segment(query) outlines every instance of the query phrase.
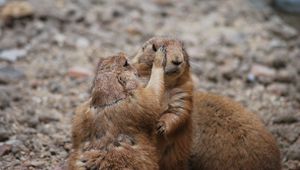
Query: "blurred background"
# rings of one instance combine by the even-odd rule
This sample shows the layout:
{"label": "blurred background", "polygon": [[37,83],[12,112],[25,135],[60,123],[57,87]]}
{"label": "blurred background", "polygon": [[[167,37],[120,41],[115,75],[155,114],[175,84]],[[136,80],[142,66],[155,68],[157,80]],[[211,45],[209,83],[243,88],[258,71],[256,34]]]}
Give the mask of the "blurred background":
{"label": "blurred background", "polygon": [[198,90],[213,92],[230,97],[240,102],[250,110],[258,114],[275,137],[282,152],[283,169],[300,169],[300,163],[300,14],[300,0],[143,0],[27,0],[22,1],[0,0],[0,169],[64,169],[64,163],[71,148],[70,139],[70,126],[75,107],[88,98],[94,69],[98,58],[123,51],[132,57],[141,45],[152,36],[159,35],[173,36],[183,40],[189,53],[195,82]]}

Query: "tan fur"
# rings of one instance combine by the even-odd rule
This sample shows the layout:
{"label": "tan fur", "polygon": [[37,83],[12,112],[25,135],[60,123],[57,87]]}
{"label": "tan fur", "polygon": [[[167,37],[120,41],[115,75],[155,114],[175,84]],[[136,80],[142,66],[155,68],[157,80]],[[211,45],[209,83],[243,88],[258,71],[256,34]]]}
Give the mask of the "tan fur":
{"label": "tan fur", "polygon": [[192,107],[192,99],[193,85],[190,73],[189,58],[182,43],[178,40],[165,37],[154,37],[146,42],[136,55],[133,60],[134,65],[137,69],[139,74],[144,77],[146,83],[149,78],[151,68],[155,54],[155,52],[160,46],[165,46],[167,51],[167,63],[165,69],[165,77],[166,91],[165,100],[168,101],[168,109],[162,113],[157,123],[157,136],[158,142],[157,147],[161,154],[161,158],[159,164],[161,170],[182,170],[187,169],[188,160],[192,139],[191,137],[192,133],[191,113]]}
{"label": "tan fur", "polygon": [[280,159],[280,153],[275,141],[271,134],[266,129],[256,115],[246,110],[239,104],[227,98],[206,93],[196,92],[194,95],[194,110],[192,116],[194,129],[193,136],[193,144],[190,161],[191,169],[200,170],[198,169],[213,170],[281,170]]}
{"label": "tan fur", "polygon": [[155,131],[154,127],[159,115],[164,109],[162,102],[164,91],[164,74],[165,52],[162,47],[156,54],[152,70],[151,77],[146,87],[141,86],[136,73],[135,69],[128,64],[124,54],[104,59],[99,62],[92,90],[91,99],[77,108],[73,123],[72,130],[72,134],[73,150],[69,158],[69,170],[94,169],[107,169],[111,170],[128,169],[132,170],[137,169],[154,170],[158,169],[158,154],[156,148],[156,138],[153,138]]}

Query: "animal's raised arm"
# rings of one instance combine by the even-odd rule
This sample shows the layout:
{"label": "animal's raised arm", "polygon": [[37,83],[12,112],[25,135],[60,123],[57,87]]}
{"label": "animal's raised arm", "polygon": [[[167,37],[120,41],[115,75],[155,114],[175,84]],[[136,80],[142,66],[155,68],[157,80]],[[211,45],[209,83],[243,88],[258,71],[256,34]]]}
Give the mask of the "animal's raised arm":
{"label": "animal's raised arm", "polygon": [[163,109],[158,106],[161,106],[165,90],[164,75],[164,68],[166,64],[166,50],[164,46],[157,50],[151,72],[150,81],[149,79],[148,83],[145,88],[140,89],[140,90],[137,94],[137,98],[139,102],[143,102],[143,106],[148,108],[152,110],[155,109],[155,110],[159,110]]}

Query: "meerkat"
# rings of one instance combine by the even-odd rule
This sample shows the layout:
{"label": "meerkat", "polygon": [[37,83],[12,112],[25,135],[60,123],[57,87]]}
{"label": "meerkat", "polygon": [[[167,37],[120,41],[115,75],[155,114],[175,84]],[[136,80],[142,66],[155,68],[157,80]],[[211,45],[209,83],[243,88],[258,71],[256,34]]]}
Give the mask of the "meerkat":
{"label": "meerkat", "polygon": [[194,92],[194,109],[192,115],[193,125],[194,129],[193,134],[193,145],[191,150],[190,169],[195,170],[201,169],[210,170],[280,170],[281,168],[280,153],[275,141],[271,134],[266,129],[263,124],[254,113],[248,111],[239,104],[226,97],[223,97],[212,94],[200,92]]}
{"label": "meerkat", "polygon": [[156,126],[158,143],[157,142],[157,147],[161,154],[161,158],[159,163],[160,169],[165,170],[171,169],[172,170],[183,170],[188,168],[188,161],[192,139],[192,126],[191,115],[193,99],[192,97],[193,89],[193,84],[190,73],[189,57],[182,42],[173,38],[163,37],[154,37],[147,41],[138,52],[132,60],[134,66],[145,83],[148,81],[151,73],[151,69],[156,52],[161,46],[165,46],[166,48],[167,63],[165,69],[165,86],[166,90],[165,99],[168,104],[168,108],[166,111],[162,112]]}
{"label": "meerkat", "polygon": [[156,148],[156,138],[152,138],[155,131],[155,124],[160,112],[166,109],[163,103],[164,85],[164,68],[166,61],[165,48],[161,47],[156,53],[150,79],[145,88],[141,84],[136,71],[128,62],[124,54],[100,60],[98,64],[90,99],[78,107],[72,125],[72,136],[73,150],[69,158],[69,169],[73,170],[102,169],[118,170],[121,169],[134,169],[157,170],[159,158]]}

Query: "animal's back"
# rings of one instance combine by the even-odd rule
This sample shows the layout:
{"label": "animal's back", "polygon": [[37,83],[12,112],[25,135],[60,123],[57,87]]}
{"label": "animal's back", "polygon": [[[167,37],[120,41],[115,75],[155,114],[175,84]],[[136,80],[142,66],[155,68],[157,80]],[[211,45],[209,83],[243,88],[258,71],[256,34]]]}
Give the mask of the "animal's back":
{"label": "animal's back", "polygon": [[191,169],[222,170],[277,170],[281,169],[280,162],[280,153],[275,141],[271,134],[267,131],[256,115],[246,110],[239,104],[225,97],[218,96],[208,93],[196,92],[194,95],[194,110],[192,116],[194,130],[193,133],[193,146],[190,161]]}

